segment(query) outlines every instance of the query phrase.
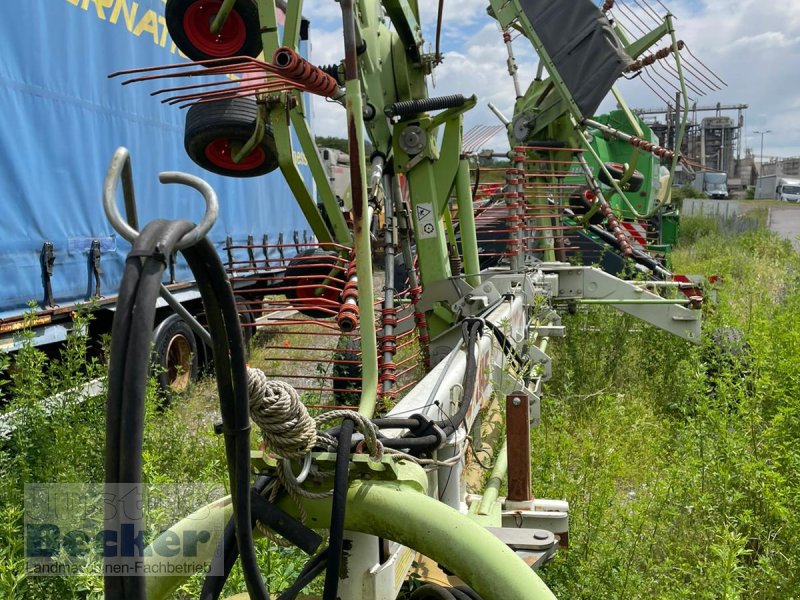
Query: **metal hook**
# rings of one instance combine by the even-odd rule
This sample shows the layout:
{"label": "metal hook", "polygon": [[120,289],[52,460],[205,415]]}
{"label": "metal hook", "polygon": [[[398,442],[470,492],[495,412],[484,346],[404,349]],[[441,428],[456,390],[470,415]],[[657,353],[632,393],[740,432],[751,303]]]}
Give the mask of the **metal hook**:
{"label": "metal hook", "polygon": [[[103,192],[103,205],[106,216],[114,229],[126,240],[132,243],[138,238],[138,220],[130,154],[127,148],[119,147],[115,152],[105,178]],[[163,184],[178,183],[194,188],[202,194],[206,204],[206,210],[202,220],[177,243],[176,249],[184,249],[196,243],[208,233],[218,217],[219,207],[216,193],[210,185],[200,178],[189,174],[178,172],[164,172],[159,175],[159,181]],[[120,179],[122,179],[123,191],[127,220],[122,218],[116,202],[116,194]]]}
{"label": "metal hook", "polygon": [[219,211],[218,199],[215,191],[206,181],[196,176],[181,172],[170,171],[159,174],[159,181],[163,184],[182,184],[193,188],[202,194],[206,204],[206,211],[200,223],[182,237],[176,246],[177,249],[183,249],[192,246],[202,239],[210,231],[217,219]]}

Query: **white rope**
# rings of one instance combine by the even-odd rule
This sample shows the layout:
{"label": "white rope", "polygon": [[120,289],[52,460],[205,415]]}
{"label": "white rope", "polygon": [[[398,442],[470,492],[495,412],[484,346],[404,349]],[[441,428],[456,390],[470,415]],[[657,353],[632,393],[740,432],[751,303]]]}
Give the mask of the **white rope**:
{"label": "white rope", "polygon": [[249,405],[251,418],[262,431],[266,444],[276,455],[286,458],[303,459],[317,442],[317,425],[308,412],[296,390],[290,385],[281,381],[268,379],[261,369],[248,368],[248,385]]}

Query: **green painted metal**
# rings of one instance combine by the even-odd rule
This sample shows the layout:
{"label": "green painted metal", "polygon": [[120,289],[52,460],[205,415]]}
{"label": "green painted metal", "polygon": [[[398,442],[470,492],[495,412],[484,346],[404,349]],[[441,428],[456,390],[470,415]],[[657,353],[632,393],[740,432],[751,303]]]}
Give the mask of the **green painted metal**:
{"label": "green painted metal", "polygon": [[676,210],[661,214],[661,230],[660,243],[667,246],[673,246],[678,243],[680,227],[680,215]]}
{"label": "green painted metal", "polygon": [[[629,165],[625,175],[629,177],[634,169],[638,170],[645,180],[640,191],[632,192],[625,190],[625,177],[621,182],[620,187],[621,193],[608,198],[609,203],[617,215],[623,218],[636,218],[652,215],[657,207],[658,188],[653,181],[657,181],[660,162],[656,157],[648,153],[645,154],[624,141],[607,136],[596,130],[591,134],[590,146],[595,152],[590,152],[586,159],[593,172],[598,172],[603,162],[615,162]],[[622,109],[619,109],[606,114],[594,117],[594,121],[656,144],[658,140],[649,127],[638,117]]]}
{"label": "green painted metal", "polygon": [[305,159],[317,186],[317,193],[322,203],[332,227],[334,240],[340,244],[348,246],[352,243],[352,235],[332,188],[320,156],[318,148],[310,129],[306,118],[302,95],[298,93],[295,97],[298,103],[289,113],[290,119],[299,142]]}
{"label": "green painted metal", "polygon": [[332,243],[334,240],[323,218],[311,193],[308,189],[295,161],[287,112],[284,108],[270,110],[271,123],[274,137],[278,151],[278,161],[280,169],[296,200],[316,237],[322,243]]}
{"label": "green painted metal", "polygon": [[252,150],[258,146],[262,141],[265,135],[266,129],[265,127],[267,119],[266,111],[263,105],[259,105],[257,111],[257,117],[254,132],[245,144],[235,152],[232,158],[234,163],[238,163],[250,154]]}
{"label": "green painted metal", "polygon": [[474,287],[480,286],[481,282],[476,230],[470,178],[469,164],[463,157],[459,162],[459,166],[456,178],[456,197],[460,226],[462,256],[466,283]]}
{"label": "green painted metal", "polygon": [[[358,286],[359,323],[361,339],[362,389],[358,412],[370,419],[374,414],[377,396],[378,377],[377,344],[374,302],[370,224],[367,220],[369,214],[364,149],[364,131],[362,93],[360,81],[356,79],[346,81],[346,102],[348,123],[355,123],[350,129],[350,135],[356,135],[359,151],[357,156],[350,155],[350,161],[358,161],[361,167],[359,171],[361,176],[360,197],[353,195],[355,243],[356,261],[358,281],[366,284]],[[361,205],[361,210],[355,210],[357,202]]]}
{"label": "green painted metal", "polygon": [[644,299],[640,300],[630,299],[577,299],[576,302],[580,304],[593,305],[688,305],[692,303],[689,299],[674,299],[663,298],[659,299]]}
{"label": "green painted metal", "polygon": [[670,27],[666,21],[657,27],[633,42],[626,45],[625,52],[632,58],[636,59],[656,44],[663,38],[668,35],[670,31]]}
{"label": "green painted metal", "polygon": [[257,0],[258,11],[262,34],[262,46],[265,57],[272,57],[281,44],[279,37],[275,0]]}
{"label": "green painted metal", "polygon": [[[302,93],[288,92],[261,99],[269,105],[269,121],[275,138],[279,167],[317,239],[322,243],[336,242],[348,246],[352,241],[352,236],[333,192],[307,121]],[[276,14],[275,0],[257,0],[262,33],[262,44],[265,56],[271,57],[282,44],[279,35]],[[328,216],[333,231],[329,230],[310,191],[297,168],[297,159],[305,160],[310,168],[318,193]],[[298,37],[301,18],[302,2],[289,2],[287,8],[287,23],[295,23]],[[289,126],[291,122],[303,152],[295,155]],[[284,30],[284,42],[293,41],[293,37]],[[296,42],[289,47],[296,48]]]}
{"label": "green painted metal", "polygon": [[477,510],[477,514],[483,516],[490,515],[494,506],[497,502],[499,495],[500,488],[505,480],[508,468],[507,453],[507,440],[504,440],[502,447],[497,452],[495,458],[495,462],[489,479],[483,493],[481,501]]}
{"label": "green painted metal", "polygon": [[[347,530],[369,534],[392,540],[421,552],[457,575],[486,600],[548,600],[556,598],[538,576],[511,550],[493,535],[471,519],[425,494],[427,479],[422,468],[406,461],[399,461],[397,481],[353,481],[348,489],[345,525]],[[168,531],[177,533],[189,530],[202,530],[205,525],[230,517],[230,500],[224,499],[201,509]],[[164,599],[188,577],[181,576],[147,577],[147,597],[151,600]],[[307,515],[307,523],[324,530],[330,524],[330,499],[312,501],[303,499],[302,506]],[[150,556],[145,559],[149,569],[176,564],[173,560]],[[292,500],[284,497],[278,504],[286,511],[297,515],[297,509]],[[213,544],[205,544],[199,548],[203,553],[198,558],[208,559],[213,551]],[[328,479],[319,489],[330,489],[331,483]]]}
{"label": "green painted metal", "polygon": [[[463,170],[461,152],[463,124],[463,114],[474,106],[477,99],[473,96],[462,106],[446,110],[432,118],[427,116],[395,126],[395,135],[398,139],[403,127],[419,126],[426,132],[427,144],[421,155],[411,158],[395,142],[395,154],[398,170],[407,172],[416,232],[423,232],[419,219],[430,204],[436,216],[433,235],[429,237],[424,233],[417,235],[419,268],[423,284],[428,285],[450,278],[452,274],[448,258],[444,214],[448,209],[450,195],[455,188],[460,219],[465,217],[474,225],[474,216],[465,216],[466,206],[472,212],[472,201],[468,170],[461,174],[462,184],[458,183],[459,172]],[[460,231],[462,236],[462,254],[470,261],[464,264],[472,281],[480,280],[476,276],[480,269],[477,248],[477,235],[462,224]],[[432,338],[449,329],[454,323],[454,316],[447,306],[441,304],[428,312],[428,328]],[[443,126],[440,150],[436,144],[438,126]],[[466,186],[463,178],[466,174]]]}
{"label": "green painted metal", "polygon": [[[287,6],[282,45],[290,48],[297,49],[299,42],[302,17],[303,0],[294,0],[287,2]],[[271,60],[272,53],[267,57]]]}
{"label": "green painted metal", "polygon": [[417,62],[421,61],[423,40],[422,31],[419,22],[419,11],[416,0],[384,0],[382,4],[395,27],[411,59]]}
{"label": "green painted metal", "polygon": [[218,33],[223,26],[235,4],[236,0],[224,0],[218,12],[210,25],[210,31],[213,33]]}

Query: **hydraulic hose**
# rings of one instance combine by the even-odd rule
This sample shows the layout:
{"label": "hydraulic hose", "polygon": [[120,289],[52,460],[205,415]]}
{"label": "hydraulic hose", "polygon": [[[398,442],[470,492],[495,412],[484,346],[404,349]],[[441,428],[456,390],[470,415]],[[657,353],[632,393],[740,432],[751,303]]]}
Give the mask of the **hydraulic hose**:
{"label": "hydraulic hose", "polygon": [[329,541],[327,557],[327,566],[322,600],[337,600],[339,577],[339,568],[341,563],[344,539],[344,526],[348,487],[348,479],[350,464],[350,444],[354,430],[355,422],[347,417],[342,423],[339,434],[334,476],[334,486],[331,507],[331,520],[329,532]]}
{"label": "hydraulic hose", "polygon": [[[122,511],[115,504],[117,500],[125,498],[127,508],[139,509],[142,489],[122,490],[120,484],[139,484],[142,480],[142,459],[146,386],[150,360],[150,346],[155,318],[155,306],[163,273],[167,265],[167,259],[181,238],[193,228],[193,224],[186,221],[156,221],[147,226],[136,240],[126,262],[115,319],[112,328],[112,355],[109,368],[109,387],[107,399],[106,442],[105,464],[107,492],[115,502],[106,505],[106,521],[115,524],[114,530],[120,530],[119,516]],[[125,600],[145,600],[145,578],[134,574],[122,576],[104,576],[105,597]],[[141,519],[134,511],[133,526],[141,530]]]}
{"label": "hydraulic hose", "polygon": [[251,598],[258,600],[268,600],[269,597],[258,569],[253,541],[250,499],[250,424],[245,357],[245,349],[233,292],[220,259],[210,241],[204,238],[194,246],[185,249],[183,253],[195,277],[202,299],[213,341],[213,352],[230,480],[236,538],[246,585]]}
{"label": "hydraulic hose", "polygon": [[[231,571],[239,556],[235,532],[235,524],[232,517],[226,525],[223,536],[217,546],[209,569],[209,573],[221,572],[221,575],[207,575],[204,581],[199,600],[218,600]],[[261,494],[271,479],[265,476],[260,476],[254,483],[252,489],[256,493]]]}
{"label": "hydraulic hose", "polygon": [[[112,333],[112,352],[109,374],[108,412],[106,430],[106,480],[112,494],[119,491],[117,484],[142,482],[142,446],[144,426],[144,404],[156,301],[167,259],[181,238],[194,227],[191,223],[156,221],[146,227],[136,240],[127,261]],[[244,345],[233,293],[221,262],[213,246],[206,238],[183,252],[196,279],[211,330],[229,473],[231,481],[234,529],[245,580],[251,599],[268,600],[268,595],[257,567],[252,531],[250,497],[250,479],[249,412]],[[136,576],[108,577],[103,581],[108,600],[145,600],[145,578]]]}

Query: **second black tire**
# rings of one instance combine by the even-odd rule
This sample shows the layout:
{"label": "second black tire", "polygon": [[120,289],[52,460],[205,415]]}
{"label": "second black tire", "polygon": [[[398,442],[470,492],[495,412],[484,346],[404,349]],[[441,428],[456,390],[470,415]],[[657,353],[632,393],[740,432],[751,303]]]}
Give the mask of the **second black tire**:
{"label": "second black tire", "polygon": [[201,167],[216,174],[232,177],[252,177],[266,174],[278,168],[277,150],[271,128],[267,125],[261,142],[250,153],[237,163],[233,161],[236,152],[249,141],[256,128],[258,108],[254,98],[235,98],[210,103],[196,104],[188,110],[186,117],[184,144],[187,153],[192,160]]}

